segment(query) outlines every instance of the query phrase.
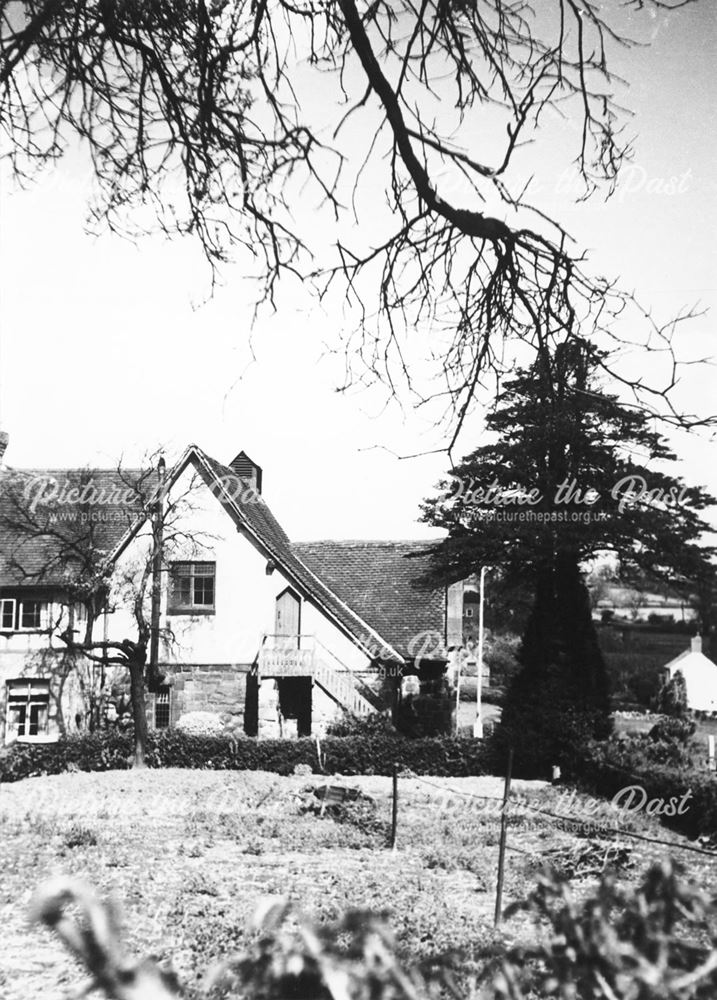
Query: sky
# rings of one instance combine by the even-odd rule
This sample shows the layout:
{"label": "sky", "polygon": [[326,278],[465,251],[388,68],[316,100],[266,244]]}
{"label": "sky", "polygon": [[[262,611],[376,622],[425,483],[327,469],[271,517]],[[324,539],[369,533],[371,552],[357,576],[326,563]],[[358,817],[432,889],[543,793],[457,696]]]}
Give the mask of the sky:
{"label": "sky", "polygon": [[[430,453],[445,444],[445,434],[435,427],[430,413],[387,404],[381,391],[336,391],[343,377],[342,357],[331,355],[345,318],[320,311],[306,290],[294,284],[280,292],[278,311],[251,325],[253,290],[241,262],[227,268],[213,297],[207,300],[207,273],[195,243],[151,237],[135,245],[110,234],[88,235],[85,224],[89,177],[82,151],[74,148],[58,166],[22,191],[3,174],[0,194],[0,426],[11,435],[6,460],[13,467],[115,466],[120,456],[127,465],[162,444],[171,458],[192,441],[225,463],[242,449],[264,468],[264,495],[292,539],[435,537],[435,530],[417,523],[418,506],[447,468],[446,455]],[[627,101],[634,112],[635,156],[611,200],[574,204],[575,184],[562,143],[574,138],[570,120],[555,129],[555,147],[541,152],[533,194],[542,207],[554,213],[591,253],[591,264],[598,272],[617,276],[662,318],[696,302],[713,311],[681,331],[681,345],[696,355],[715,354],[714,308],[717,303],[717,176],[717,17],[706,0],[653,21],[653,45],[624,55],[619,70],[632,81]],[[708,436],[678,435],[673,440],[684,476],[717,492],[715,442]],[[682,404],[702,412],[717,412],[714,369],[692,369],[680,390]],[[480,414],[473,416],[461,442],[466,452],[478,441]]]}

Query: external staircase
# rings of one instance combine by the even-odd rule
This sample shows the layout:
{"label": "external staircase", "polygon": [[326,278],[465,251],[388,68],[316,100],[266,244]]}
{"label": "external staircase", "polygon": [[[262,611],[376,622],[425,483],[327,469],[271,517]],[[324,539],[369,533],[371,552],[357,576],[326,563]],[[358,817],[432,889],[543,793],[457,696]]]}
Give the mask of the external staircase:
{"label": "external staircase", "polygon": [[377,711],[377,707],[359,689],[364,683],[313,635],[303,635],[289,638],[282,636],[264,635],[258,658],[258,673],[261,678],[308,677],[343,709],[354,716],[365,717]]}

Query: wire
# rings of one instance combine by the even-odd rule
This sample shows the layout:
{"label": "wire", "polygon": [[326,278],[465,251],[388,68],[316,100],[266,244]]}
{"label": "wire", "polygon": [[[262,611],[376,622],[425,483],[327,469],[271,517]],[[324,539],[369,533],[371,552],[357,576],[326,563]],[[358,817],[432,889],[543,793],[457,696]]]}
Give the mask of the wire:
{"label": "wire", "polygon": [[[664,846],[701,855],[717,861],[717,852],[695,846],[646,836],[619,828],[596,826],[596,833],[607,836],[626,837],[657,845]],[[445,791],[465,797],[486,801],[497,802],[502,805],[502,798],[483,796],[431,782],[409,771],[404,771],[402,776],[411,778],[440,791]],[[574,824],[582,822],[574,817],[562,815],[521,801],[519,806],[532,812],[565,822]],[[510,805],[505,813],[510,816]]]}

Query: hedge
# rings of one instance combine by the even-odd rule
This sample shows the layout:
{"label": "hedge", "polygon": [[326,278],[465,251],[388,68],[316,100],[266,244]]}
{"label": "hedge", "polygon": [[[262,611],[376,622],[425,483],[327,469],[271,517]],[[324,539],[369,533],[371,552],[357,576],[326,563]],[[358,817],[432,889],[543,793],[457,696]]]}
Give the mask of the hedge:
{"label": "hedge", "polygon": [[578,773],[573,776],[584,790],[612,799],[620,790],[637,785],[644,789],[648,801],[661,800],[667,806],[671,800],[677,805],[689,791],[689,797],[685,800],[686,810],[678,815],[658,815],[664,824],[692,838],[717,834],[717,778],[705,769],[650,762],[639,759],[639,755],[629,748],[622,750],[613,743],[595,744],[584,752]]}
{"label": "hedge", "polygon": [[[409,739],[399,736],[370,736],[327,737],[320,742],[325,773],[352,776],[365,774],[390,775],[395,763],[418,774],[450,777],[492,774],[491,748],[471,737],[440,737]],[[221,736],[200,736],[184,734],[175,729],[149,735],[147,758],[148,766],[224,770],[263,770],[285,775],[293,774],[296,764],[309,765],[314,772],[320,772],[316,741],[311,738],[292,740],[258,740],[247,737],[236,740]],[[68,770],[101,771],[130,768],[132,758],[132,736],[114,731],[60,738],[55,744],[16,744],[0,753],[0,781],[10,782],[33,776],[63,773]]]}

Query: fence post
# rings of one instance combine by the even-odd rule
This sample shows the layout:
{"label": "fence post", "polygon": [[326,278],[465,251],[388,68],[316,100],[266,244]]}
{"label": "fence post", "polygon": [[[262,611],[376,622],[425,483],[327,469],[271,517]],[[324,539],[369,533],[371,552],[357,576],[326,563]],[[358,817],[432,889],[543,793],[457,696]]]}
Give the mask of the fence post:
{"label": "fence post", "polygon": [[711,734],[708,737],[708,766],[710,771],[715,771],[716,767],[715,756],[715,736]]}
{"label": "fence post", "polygon": [[505,780],[501,819],[501,826],[499,850],[498,868],[494,922],[494,926],[498,927],[501,921],[503,888],[505,868],[505,858],[507,835],[507,807],[510,794],[513,759],[514,751],[512,746],[509,751],[507,770]]}
{"label": "fence post", "polygon": [[392,813],[391,836],[390,847],[395,850],[396,846],[398,810],[398,764],[394,763],[392,774]]}

